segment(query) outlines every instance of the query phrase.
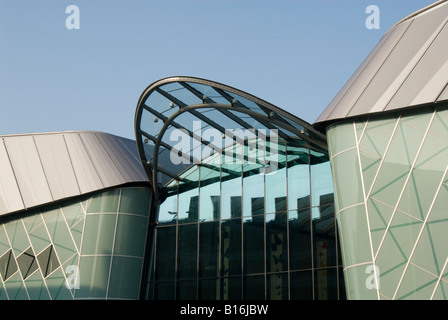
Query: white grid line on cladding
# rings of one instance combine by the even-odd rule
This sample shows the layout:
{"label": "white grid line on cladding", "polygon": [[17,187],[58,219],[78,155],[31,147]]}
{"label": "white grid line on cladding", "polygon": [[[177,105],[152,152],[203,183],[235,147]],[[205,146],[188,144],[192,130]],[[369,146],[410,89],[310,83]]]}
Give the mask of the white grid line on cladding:
{"label": "white grid line on cladding", "polygon": [[[87,215],[87,209],[88,205],[87,204],[90,199],[86,200],[80,200],[79,202],[83,211],[84,217],[83,215],[82,222],[80,221],[76,224],[83,223],[82,234],[79,247],[79,254],[77,264],[77,270],[79,270],[79,272],[77,276],[79,280],[80,281],[81,281],[80,276],[81,269],[80,271],[81,254],[83,245],[83,243],[85,232],[86,221]],[[76,299],[76,296],[77,290],[74,290],[73,295],[73,299]],[[86,204],[84,208],[84,203],[86,203]]]}
{"label": "white grid line on cladding", "polygon": [[[3,226],[8,243],[10,247],[10,249],[14,259],[15,259],[14,254],[12,248],[11,242],[9,238],[9,236],[6,230],[5,224],[3,224]],[[10,299],[9,296],[8,291],[5,285],[6,280],[2,281],[4,280],[0,277],[0,279],[2,282],[4,290],[8,300]],[[8,249],[7,253],[9,251]]]}
{"label": "white grid line on cladding", "polygon": [[[71,229],[69,225],[65,215],[64,212],[62,205],[60,208],[61,214],[62,216],[68,231],[70,235],[70,237],[75,248],[76,253],[79,255],[80,255],[80,253],[77,247],[76,242],[71,231]],[[64,263],[66,262],[65,260]]]}
{"label": "white grid line on cladding", "polygon": [[120,207],[122,194],[122,190],[121,187],[119,190],[119,194],[117,206],[116,217],[115,222],[113,239],[112,243],[111,254],[108,277],[106,288],[106,292],[105,294],[107,299],[109,295],[110,282],[111,278],[112,267],[114,258],[114,253],[118,224],[118,220]]}
{"label": "white grid line on cladding", "polygon": [[[74,238],[65,215],[63,211],[63,207],[61,205],[60,209],[61,213],[62,216],[72,241],[72,245],[73,245],[75,249],[75,253],[68,258],[64,263],[68,262],[72,259],[77,255],[78,257],[80,256],[80,252],[76,244],[76,242]],[[60,265],[64,279],[64,283],[67,284],[69,283],[65,270],[63,268],[63,263],[60,263]],[[72,297],[73,300],[74,298],[74,291],[70,290],[67,285],[67,291],[68,289]],[[78,260],[78,271],[79,269],[79,258]],[[81,219],[85,219],[85,215],[84,217]]]}
{"label": "white grid line on cladding", "polygon": [[442,279],[442,276],[447,266],[448,262],[448,258],[447,258],[443,267],[441,271],[440,275],[437,280],[437,282],[431,295],[430,300],[433,300],[435,294],[437,290]]}
{"label": "white grid line on cladding", "polygon": [[[438,197],[438,195],[442,186],[448,171],[448,166],[447,166],[442,177],[435,195],[434,196],[431,204],[429,208],[424,221],[422,225],[419,233],[413,247],[405,267],[402,275],[398,284],[393,298],[395,299],[400,287],[407,270],[411,260],[415,252],[417,246],[425,228],[429,217],[432,211],[432,209]],[[431,122],[428,126],[428,130],[431,124]],[[417,154],[416,159],[419,158]],[[418,154],[421,151],[419,150]],[[434,113],[435,114],[436,110]]]}
{"label": "white grid line on cladding", "polygon": [[388,152],[396,132],[401,119],[401,114],[400,114],[397,119],[393,130],[391,134],[391,136],[385,149],[379,165],[375,175],[371,183],[371,185],[366,197],[369,198],[372,192],[379,174],[381,170],[385,158]]}
{"label": "white grid line on cladding", "polygon": [[[45,218],[44,218],[42,213],[39,215],[41,215],[43,222],[43,226],[44,226],[47,233],[48,237],[50,241],[50,246],[51,246],[54,248],[51,250],[55,250],[54,247],[55,248],[52,237],[51,236],[47,226]],[[51,294],[46,281],[46,278],[40,265],[38,259],[37,260],[39,266],[39,270],[40,270],[42,274],[42,278],[46,288],[47,288],[48,294],[51,300],[54,300]],[[61,263],[60,263],[58,255],[56,253],[56,259],[58,260],[59,266],[59,267],[54,270],[49,274],[48,273],[47,277],[53,273],[60,267],[61,267]],[[40,252],[42,252],[48,248],[49,246],[47,246]]]}
{"label": "white grid line on cladding", "polygon": [[[30,245],[30,247],[33,253],[34,258],[38,266],[38,268],[32,273],[28,275],[28,277],[32,275],[37,272],[40,272],[40,266],[38,262],[37,256],[30,238],[29,233],[26,228],[25,222],[22,219],[19,220],[21,221],[23,226]],[[27,292],[28,297],[30,300],[30,296],[29,296],[27,287],[23,275],[22,276],[24,287]],[[20,270],[20,266],[19,269],[20,273],[21,272]],[[47,289],[48,291],[48,288]]]}
{"label": "white grid line on cladding", "polygon": [[[359,135],[359,140],[356,141],[358,149],[360,144],[363,138],[367,128],[370,119],[365,120],[367,121],[361,121],[362,124],[364,122],[363,130],[362,131],[360,137]],[[356,131],[356,120],[353,121],[355,128],[355,133]]]}
{"label": "white grid line on cladding", "polygon": [[330,161],[332,160],[339,155],[351,150],[353,150],[357,148],[356,146],[352,146],[352,147],[347,148],[338,152],[335,154],[331,156]]}
{"label": "white grid line on cladding", "polygon": [[[24,281],[23,276],[21,273],[20,267],[19,266],[17,262],[17,257],[21,255],[20,254],[16,257],[14,253],[14,248],[11,242],[9,237],[8,232],[6,232],[5,233],[12,251],[12,256],[15,261],[13,262],[15,262],[17,266],[17,271],[13,274],[19,273],[22,284],[28,298],[29,300],[30,298],[30,297]],[[21,222],[22,219],[19,219],[19,221],[16,221],[17,224]],[[10,276],[9,280],[11,278]],[[5,230],[6,231],[6,227]],[[17,229],[17,226],[16,227]],[[25,230],[26,232],[26,229]]]}
{"label": "white grid line on cladding", "polygon": [[[388,234],[390,227],[396,212],[407,185],[417,161],[418,157],[426,139],[428,132],[435,115],[435,111],[434,111],[429,122],[424,135],[417,151],[410,169],[408,173],[404,184],[393,210],[385,231],[378,246],[375,258],[377,257],[381,249],[387,234]],[[386,152],[383,158],[383,160],[386,156]]]}
{"label": "white grid line on cladding", "polygon": [[[365,216],[367,223],[369,241],[370,247],[370,251],[372,260],[372,264],[375,265],[375,257],[371,232],[369,212],[367,204],[367,197],[365,189],[364,179],[362,167],[359,147],[360,139],[358,140],[356,127],[356,123],[357,122],[353,121],[353,127],[356,144],[356,148],[358,160],[358,169],[360,174],[361,184],[364,202]],[[374,268],[374,276],[376,280],[380,277],[377,273],[377,268]],[[380,299],[379,292],[379,286],[376,287],[377,298]]]}
{"label": "white grid line on cladding", "polygon": [[[423,220],[411,215],[408,213],[402,210],[397,208],[397,211],[401,213],[411,219],[419,222],[423,222]],[[369,199],[375,200],[375,202],[379,203],[390,208],[390,209],[394,209],[394,206],[392,206],[374,197],[370,197]]]}

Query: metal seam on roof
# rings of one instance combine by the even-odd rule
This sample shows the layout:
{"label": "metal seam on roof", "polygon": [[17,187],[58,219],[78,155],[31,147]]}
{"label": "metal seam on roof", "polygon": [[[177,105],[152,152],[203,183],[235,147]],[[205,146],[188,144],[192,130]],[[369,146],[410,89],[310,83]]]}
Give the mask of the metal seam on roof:
{"label": "metal seam on roof", "polygon": [[[448,67],[448,56],[444,54],[448,49],[448,32],[446,32],[448,17],[448,0],[439,1],[416,12],[401,20],[388,30],[378,44],[317,119],[314,125],[318,127],[325,122],[373,113],[395,110],[420,105],[439,102],[447,98],[445,92],[448,82],[448,73],[441,72]],[[408,27],[399,38],[397,42],[391,46],[390,42],[395,38],[390,35],[404,25]],[[385,60],[380,59],[374,60],[377,55],[386,56]],[[366,79],[371,79],[366,86],[361,83]],[[430,51],[431,59],[426,57]],[[352,101],[356,96],[356,102]],[[362,82],[357,85],[358,80]]]}
{"label": "metal seam on roof", "polygon": [[[133,183],[149,183],[140,161],[136,158],[137,148],[135,144],[135,151],[129,150],[131,140],[100,132],[84,132],[71,131],[49,133],[2,136],[2,144],[0,148],[0,161],[2,165],[0,175],[0,216],[29,209],[68,198],[111,187]],[[103,180],[104,184],[92,183],[91,177],[92,173]],[[83,145],[82,136],[90,142],[88,149]],[[115,152],[119,153],[120,161],[114,160]],[[133,170],[131,174],[125,176],[126,170]],[[47,198],[45,189],[49,191],[51,198]],[[29,146],[32,141],[35,148]],[[68,163],[58,163],[58,161],[65,161]],[[85,161],[92,158],[89,163]],[[105,138],[101,141],[98,137]],[[7,145],[11,148],[8,152]],[[74,164],[78,161],[78,165]]]}

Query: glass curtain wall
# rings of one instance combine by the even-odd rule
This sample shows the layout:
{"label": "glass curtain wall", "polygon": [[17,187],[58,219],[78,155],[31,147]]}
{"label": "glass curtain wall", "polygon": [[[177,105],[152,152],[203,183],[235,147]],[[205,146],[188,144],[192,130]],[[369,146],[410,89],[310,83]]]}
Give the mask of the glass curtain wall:
{"label": "glass curtain wall", "polygon": [[0,221],[0,300],[62,300],[85,299],[138,299],[140,292],[146,239],[151,198],[151,189],[143,187],[123,187],[103,191],[20,213],[16,213],[10,217],[3,217]]}
{"label": "glass curtain wall", "polygon": [[201,165],[193,166],[181,175],[179,181],[173,181],[165,187],[166,197],[159,207],[149,284],[146,299],[157,299],[345,299],[345,294],[334,214],[333,187],[330,166],[326,153],[309,148],[304,142],[279,142],[277,153],[278,159],[276,168],[265,174],[265,164],[270,156],[269,152],[264,153],[264,159],[254,155],[255,150],[246,145],[236,144],[223,154],[216,154],[202,161]]}
{"label": "glass curtain wall", "polygon": [[442,105],[436,108],[430,107],[404,110],[399,112],[372,116],[334,124],[328,129],[329,147],[334,176],[337,220],[340,231],[347,293],[348,299],[439,299],[446,300],[448,296],[447,262],[448,258],[447,234],[448,164],[448,108]]}

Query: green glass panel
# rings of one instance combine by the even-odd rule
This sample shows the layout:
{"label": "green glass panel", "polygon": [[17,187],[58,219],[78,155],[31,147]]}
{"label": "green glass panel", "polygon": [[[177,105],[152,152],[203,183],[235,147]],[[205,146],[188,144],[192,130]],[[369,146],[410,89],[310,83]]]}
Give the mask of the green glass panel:
{"label": "green glass panel", "polygon": [[219,256],[219,222],[209,222],[207,223],[201,223],[199,227],[199,277],[213,277],[218,276]]}
{"label": "green glass panel", "polygon": [[2,226],[0,226],[0,256],[1,256],[10,249],[10,247],[6,233],[5,228]]}
{"label": "green glass panel", "polygon": [[29,248],[19,256],[18,256],[16,260],[22,276],[24,280],[25,279],[38,269],[38,266],[37,261],[31,248]]}
{"label": "green glass panel", "polygon": [[402,112],[400,122],[416,128],[418,128],[424,131],[425,131],[430,123],[434,111],[432,107],[428,107],[421,110],[415,110],[409,109],[411,110],[405,110],[405,112]]}
{"label": "green glass panel", "polygon": [[265,272],[265,265],[264,234],[264,228],[265,224],[263,215],[259,216],[255,216],[251,218],[244,218],[243,223],[243,252],[244,274],[260,273]]}
{"label": "green glass panel", "polygon": [[410,177],[408,184],[404,190],[403,196],[398,208],[420,219],[425,219],[432,202],[443,177],[448,161],[448,142],[446,139],[432,135],[428,135],[420,152],[414,169]]}
{"label": "green glass panel", "polygon": [[3,281],[7,281],[18,269],[15,258],[13,254],[12,249],[10,249],[10,250],[0,257],[0,274],[2,278]]}
{"label": "green glass panel", "polygon": [[200,170],[200,178],[201,176],[199,196],[200,198],[199,216],[200,221],[209,221],[218,220],[220,217],[220,168],[212,166],[212,168],[206,167],[201,167]]}
{"label": "green glass panel", "polygon": [[79,262],[80,258],[79,255],[74,255],[71,259],[67,260],[62,266],[62,270],[64,273],[66,281],[65,284],[65,289],[72,295],[72,299],[73,299],[75,295],[77,290],[80,289],[80,275]]}
{"label": "green glass panel", "polygon": [[46,276],[47,277],[58,268],[59,268],[60,264],[57,256],[53,246],[50,245],[50,246],[43,251],[37,255],[37,260],[42,273],[45,279]]}
{"label": "green glass panel", "polygon": [[409,265],[404,276],[396,295],[396,299],[401,300],[429,300],[431,297],[436,285],[438,280],[435,276],[430,274],[419,268],[412,265]]}
{"label": "green glass panel", "polygon": [[337,124],[327,129],[328,138],[328,142],[329,152],[331,156],[345,150],[356,146],[355,131],[354,126],[352,121],[341,124]]}
{"label": "green glass panel", "polygon": [[288,211],[294,210],[301,207],[310,207],[310,186],[309,173],[310,169],[308,163],[308,157],[307,150],[304,150],[303,155],[303,159],[299,158],[294,161],[288,163],[287,175],[288,187]]}
{"label": "green glass panel", "polygon": [[337,211],[341,210],[349,206],[361,203],[364,201],[364,196],[362,191],[362,187],[358,159],[356,150],[350,150],[341,154],[340,154],[332,159],[333,170],[335,181],[335,187],[337,199]]}
{"label": "green glass panel", "polygon": [[158,222],[159,224],[164,225],[175,224],[176,222],[178,210],[178,198],[177,191],[178,193],[178,188],[177,184],[170,187],[167,191],[167,196],[165,200],[159,205]]}
{"label": "green glass panel", "polygon": [[111,260],[111,256],[81,256],[79,268],[80,284],[80,289],[75,291],[75,298],[83,299],[94,298],[98,298],[105,299],[106,297],[107,287]]}
{"label": "green glass panel", "polygon": [[23,223],[24,221],[26,231],[29,232],[31,231],[43,222],[43,221],[40,214],[36,212],[33,214],[27,215],[27,216],[23,218]]}
{"label": "green glass panel", "polygon": [[381,163],[381,158],[374,156],[369,153],[364,152],[360,150],[360,161],[362,168],[363,181],[364,185],[364,190],[366,194],[369,194],[370,189],[378,171],[378,169]]}
{"label": "green glass panel", "polygon": [[[348,268],[344,270],[344,276],[347,294],[347,298],[351,300],[378,300],[378,289],[377,291],[378,282],[375,282],[375,272],[373,269],[371,264],[366,264],[364,265],[356,266]],[[382,289],[383,282],[381,279],[378,286]]]}
{"label": "green glass panel", "polygon": [[408,258],[403,250],[399,245],[396,238],[392,232],[388,232],[385,236],[380,250],[377,255],[375,262],[379,269],[380,275],[380,293],[388,299],[392,299],[404,270]]}
{"label": "green glass panel", "polygon": [[144,252],[148,222],[148,218],[143,216],[123,214],[119,214],[118,219],[114,247],[114,255],[127,255],[139,257],[143,256]]}
{"label": "green glass panel", "polygon": [[147,216],[149,215],[151,201],[152,191],[148,188],[123,188],[121,192],[120,207],[119,211],[122,213],[129,213]]}
{"label": "green glass panel", "polygon": [[127,257],[121,257],[113,256],[112,265],[109,288],[108,291],[108,298],[129,299],[138,300],[141,279],[142,267],[142,259]]}
{"label": "green glass panel", "polygon": [[276,272],[287,271],[288,267],[288,247],[287,224],[287,213],[279,213],[275,214],[266,214],[266,264],[267,272]]}
{"label": "green glass panel", "polygon": [[252,175],[244,178],[243,181],[243,215],[248,216],[260,214],[263,214],[265,206],[264,201],[264,175]]}
{"label": "green glass panel", "polygon": [[367,203],[368,214],[369,218],[369,223],[373,249],[376,253],[381,242],[387,227],[389,223],[393,213],[394,209],[380,202],[376,201],[370,198]]}
{"label": "green glass panel", "polygon": [[63,206],[61,209],[63,213],[69,227],[71,228],[79,222],[85,218],[85,212],[83,207],[81,203],[79,202],[75,202],[75,203]]}
{"label": "green glass panel", "polygon": [[344,210],[339,213],[337,217],[337,221],[341,236],[340,237],[343,255],[343,262],[345,267],[367,262],[372,261],[372,253],[370,245],[369,233],[366,214],[364,206],[360,205],[361,206],[352,207]]}
{"label": "green glass panel", "polygon": [[269,274],[266,276],[267,288],[267,300],[288,300],[289,285],[288,284],[288,273],[275,273],[273,274]]}
{"label": "green glass panel", "polygon": [[[313,219],[312,225],[313,229],[312,233],[313,237],[314,267],[320,268],[332,266],[336,266],[337,262],[336,226],[334,216],[334,206],[331,205],[320,208],[320,217]],[[318,209],[317,207],[312,209]]]}
{"label": "green glass panel", "polygon": [[113,189],[108,191],[96,194],[88,202],[87,213],[104,213],[108,212],[115,213],[118,211],[118,205],[120,194],[120,189]]}
{"label": "green glass panel", "polygon": [[[402,253],[403,258],[407,259],[410,255],[416,241],[418,237],[422,226],[422,222],[413,218],[406,214],[397,211],[394,215],[391,222],[390,227],[388,231],[391,237],[390,238],[396,245]],[[382,248],[379,250],[387,250],[387,248]],[[386,247],[388,244],[386,241],[384,244]]]}
{"label": "green glass panel", "polygon": [[199,280],[198,297],[199,300],[219,300],[220,298],[220,283],[219,279],[207,279],[203,280]]}
{"label": "green glass panel", "polygon": [[241,277],[225,278],[221,278],[221,282],[220,286],[221,292],[221,296],[223,300],[241,300],[242,298],[242,277],[240,276]]}
{"label": "green glass panel", "polygon": [[257,276],[244,276],[243,279],[243,299],[246,300],[265,300],[265,278],[262,274]]}
{"label": "green glass panel", "polygon": [[78,252],[81,250],[81,245],[84,229],[84,220],[82,220],[79,222],[70,229],[74,242],[77,248]]}
{"label": "green glass panel", "polygon": [[366,125],[367,127],[368,121],[365,119],[355,119],[354,121],[356,133],[357,142],[359,143],[360,142],[365,131]]}
{"label": "green glass panel", "polygon": [[54,245],[56,251],[61,263],[63,263],[77,252],[76,247],[73,242],[71,234],[68,229],[68,227],[61,210],[59,210],[52,215],[46,218],[45,222],[51,239]]}
{"label": "green glass panel", "polygon": [[221,223],[221,276],[227,276],[240,275],[242,272],[242,219],[232,219],[230,220],[226,220]]}
{"label": "green glass panel", "polygon": [[48,300],[52,298],[50,297],[45,283],[40,272],[34,272],[33,274],[28,277],[25,281],[25,286],[26,286],[30,301],[31,300]]}
{"label": "green glass panel", "polygon": [[154,286],[155,286],[154,291],[154,300],[175,300],[175,283],[177,282],[171,281],[166,281],[162,282],[156,282]]}
{"label": "green glass panel", "polygon": [[414,253],[412,257],[412,263],[436,275],[440,275],[444,267],[448,254],[448,247],[446,244],[446,233],[448,226],[448,220],[446,217],[445,219],[432,221],[427,223],[419,239]]}
{"label": "green glass panel", "polygon": [[286,169],[284,166],[283,168],[279,168],[275,171],[265,176],[265,184],[266,206],[266,213],[283,212],[287,211],[287,188]]}
{"label": "green glass panel", "polygon": [[197,276],[198,248],[197,250],[198,232],[198,224],[189,224],[187,225],[180,225],[178,229],[178,246],[177,257],[178,271],[177,275],[178,279],[187,279],[196,278]]}
{"label": "green glass panel", "polygon": [[155,281],[164,280],[173,280],[173,282],[175,278],[176,262],[176,227],[171,226],[169,227],[163,227],[157,228],[156,235],[156,248],[155,271]]}
{"label": "green glass panel", "polygon": [[433,120],[430,127],[430,133],[434,133],[438,135],[440,135],[446,138],[448,138],[448,109],[442,110],[439,108],[437,111]]}
{"label": "green glass panel", "polygon": [[241,217],[242,207],[242,177],[237,177],[230,180],[223,181],[221,184],[222,193],[221,191],[221,219],[225,219]]}
{"label": "green glass panel", "polygon": [[53,273],[45,279],[48,288],[50,293],[52,300],[72,300],[73,298],[72,294],[71,294],[70,290],[68,290],[66,286],[66,282],[62,269],[60,268]]}
{"label": "green glass panel", "polygon": [[290,273],[290,300],[313,300],[313,280],[312,271],[298,271]]}
{"label": "green glass panel", "polygon": [[20,275],[20,273],[16,272],[10,279],[4,283],[4,285],[8,294],[9,300],[29,300],[28,295],[22,279]]}
{"label": "green glass panel", "polygon": [[314,270],[314,276],[315,300],[338,300],[339,296],[338,293],[339,289],[337,283],[338,272],[337,268],[328,268],[326,269]]}
{"label": "green glass panel", "polygon": [[82,254],[86,255],[89,254],[111,254],[114,239],[115,227],[117,218],[117,214],[95,214],[91,215],[87,215],[85,225],[85,230],[83,238],[82,250]]}
{"label": "green glass panel", "polygon": [[293,270],[307,269],[312,267],[312,253],[311,230],[311,217],[310,208],[303,208],[296,211],[289,212],[289,243],[290,269]]}
{"label": "green glass panel", "polygon": [[315,207],[327,204],[329,202],[333,202],[333,182],[331,169],[330,162],[322,162],[324,163],[315,164],[310,166],[311,174],[311,206]]}
{"label": "green glass panel", "polygon": [[393,116],[378,116],[380,117],[370,118],[369,120],[359,146],[360,150],[372,155],[374,157],[382,157],[391,138],[395,127],[398,120]]}
{"label": "green glass panel", "polygon": [[181,223],[198,222],[199,200],[199,188],[195,188],[181,193],[179,193],[179,203],[178,222]]}
{"label": "green glass panel", "polygon": [[[436,289],[432,298],[434,300],[447,300],[448,298],[448,282],[444,281],[440,281],[438,284]],[[0,296],[1,298],[1,294]]]}
{"label": "green glass panel", "polygon": [[184,281],[186,280],[182,281],[178,281],[177,284],[177,300],[196,300],[198,295],[198,285],[197,280],[191,281],[192,280]]}
{"label": "green glass panel", "polygon": [[392,206],[395,206],[405,184],[409,172],[417,154],[418,148],[422,140],[424,132],[406,125],[400,124],[390,146],[373,187],[371,195],[372,197]]}
{"label": "green glass panel", "polygon": [[51,241],[48,234],[46,226],[42,222],[41,224],[33,229],[29,234],[30,241],[31,241],[34,252],[39,253],[43,250],[50,245]]}
{"label": "green glass panel", "polygon": [[27,233],[25,229],[21,219],[8,222],[5,226],[6,231],[10,242],[14,251],[14,254],[17,256],[27,249],[30,245],[28,240]]}

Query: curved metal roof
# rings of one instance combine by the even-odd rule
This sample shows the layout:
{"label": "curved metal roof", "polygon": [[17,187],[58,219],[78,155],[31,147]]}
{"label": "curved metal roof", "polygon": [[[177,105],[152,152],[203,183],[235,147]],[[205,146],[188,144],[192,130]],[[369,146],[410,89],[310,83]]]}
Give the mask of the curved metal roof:
{"label": "curved metal roof", "polygon": [[405,18],[389,29],[376,46],[344,86],[318,118],[316,124],[343,118],[416,106],[440,102],[448,99],[448,0],[443,0],[435,3]]}
{"label": "curved metal roof", "polygon": [[[273,134],[278,135],[278,139],[289,140],[295,139],[300,142],[326,150],[326,138],[306,122],[267,102],[247,93],[229,86],[208,80],[191,77],[170,77],[155,82],[146,88],[138,102],[135,118],[135,131],[138,148],[143,164],[154,189],[156,198],[159,189],[166,185],[173,179],[178,180],[180,174],[195,164],[200,164],[202,160],[215,152],[221,153],[233,143],[231,135],[238,131],[243,135],[235,139],[249,139],[262,136],[266,137]],[[179,148],[179,141],[184,138],[192,142],[185,148]],[[185,161],[172,162],[173,151],[176,156],[183,157]],[[206,135],[210,128],[216,134]]]}
{"label": "curved metal roof", "polygon": [[103,189],[130,183],[148,183],[148,179],[140,163],[135,141],[104,133],[87,131],[64,132],[0,136],[0,215],[8,214]]}

